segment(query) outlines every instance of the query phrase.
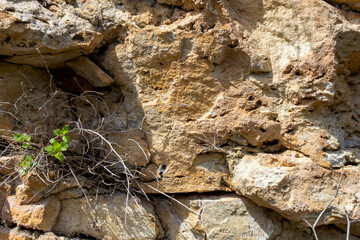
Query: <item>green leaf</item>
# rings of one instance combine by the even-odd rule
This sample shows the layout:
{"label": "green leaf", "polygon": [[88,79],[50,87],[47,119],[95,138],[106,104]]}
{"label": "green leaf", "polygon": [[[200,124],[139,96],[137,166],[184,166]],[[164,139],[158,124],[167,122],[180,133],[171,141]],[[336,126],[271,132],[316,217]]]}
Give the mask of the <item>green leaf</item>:
{"label": "green leaf", "polygon": [[65,136],[62,137],[62,140],[67,143],[71,142],[70,141],[70,137],[65,135]]}
{"label": "green leaf", "polygon": [[60,129],[56,129],[52,131],[54,132],[53,133],[57,136],[61,136],[62,132]]}
{"label": "green leaf", "polygon": [[29,135],[25,135],[24,137],[25,141],[29,142],[30,140],[31,142],[31,136]]}
{"label": "green leaf", "polygon": [[55,157],[61,162],[63,162],[65,157],[64,156],[61,152],[57,153],[56,152]]}
{"label": "green leaf", "polygon": [[14,136],[14,140],[16,141],[20,141],[21,137],[21,134],[17,133],[15,133]]}
{"label": "green leaf", "polygon": [[66,151],[68,149],[69,145],[68,143],[64,142],[62,142],[61,145],[61,151]]}
{"label": "green leaf", "polygon": [[54,150],[53,146],[49,145],[45,147],[45,149],[49,154],[53,154]]}
{"label": "green leaf", "polygon": [[58,141],[54,140],[53,143],[53,145],[52,145],[55,151],[58,152],[59,152],[60,148],[61,150],[61,145]]}
{"label": "green leaf", "polygon": [[23,176],[27,174],[27,169],[20,168],[19,171],[20,175]]}
{"label": "green leaf", "polygon": [[48,141],[52,144],[53,144],[55,140],[55,138],[53,138]]}
{"label": "green leaf", "polygon": [[25,150],[26,149],[30,147],[30,144],[26,142],[22,144],[22,146]]}
{"label": "green leaf", "polygon": [[69,126],[67,125],[65,125],[62,130],[62,134],[65,135],[69,132]]}
{"label": "green leaf", "polygon": [[37,164],[37,162],[33,162],[34,158],[34,156],[32,155],[27,155],[25,154],[22,161],[17,164],[21,166],[20,167],[19,171],[20,175],[25,175],[31,168],[36,166]]}

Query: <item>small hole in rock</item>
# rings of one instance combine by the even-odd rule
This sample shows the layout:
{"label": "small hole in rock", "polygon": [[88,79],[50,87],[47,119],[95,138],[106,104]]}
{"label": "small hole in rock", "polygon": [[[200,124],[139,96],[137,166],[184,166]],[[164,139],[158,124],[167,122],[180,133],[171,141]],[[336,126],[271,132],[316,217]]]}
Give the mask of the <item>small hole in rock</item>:
{"label": "small hole in rock", "polygon": [[276,139],[272,141],[263,142],[264,145],[267,146],[273,146],[278,144],[279,142],[280,141]]}

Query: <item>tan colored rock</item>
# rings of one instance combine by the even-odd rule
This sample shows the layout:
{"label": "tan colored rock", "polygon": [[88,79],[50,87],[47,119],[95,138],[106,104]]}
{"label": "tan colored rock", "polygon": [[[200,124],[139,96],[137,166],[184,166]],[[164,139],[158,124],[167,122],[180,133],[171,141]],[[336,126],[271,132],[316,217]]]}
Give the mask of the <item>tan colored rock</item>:
{"label": "tan colored rock", "polygon": [[[220,201],[209,204],[205,200],[202,212],[203,223],[210,239],[242,238],[265,239],[270,239],[280,233],[281,229],[278,220],[275,215],[268,215],[265,209],[260,208],[251,202],[245,199],[223,199]],[[256,218],[256,223],[252,221]]]}
{"label": "tan colored rock", "polygon": [[[33,68],[29,66],[21,66],[14,64],[0,63],[0,100],[3,102],[9,102],[13,101],[17,99],[28,89],[35,86],[35,85],[39,88],[45,88],[49,83],[49,76],[47,72],[43,70]],[[6,104],[2,104],[0,109],[7,109],[8,105]],[[8,125],[8,123],[5,124]]]}
{"label": "tan colored rock", "polygon": [[86,56],[82,56],[73,60],[66,62],[66,65],[70,66],[76,73],[78,75],[84,78],[90,82],[94,87],[102,87],[107,86],[114,82],[114,80],[107,74],[102,70],[93,62],[87,57]]}
{"label": "tan colored rock", "polygon": [[[113,77],[122,98],[111,103],[114,114],[109,132],[137,129],[146,135],[137,134],[135,141],[139,143],[144,152],[131,140],[118,149],[122,156],[131,156],[125,161],[141,167],[147,185],[143,184],[143,189],[151,194],[157,192],[153,187],[168,193],[227,191],[235,190],[258,204],[273,209],[287,218],[301,223],[303,217],[312,222],[335,193],[340,173],[335,169],[347,164],[340,193],[320,224],[345,224],[344,206],[353,220],[360,218],[357,201],[358,172],[357,166],[360,162],[359,114],[360,92],[360,18],[356,12],[342,11],[322,0],[242,0],[216,1],[178,0],[150,2],[126,0],[119,4],[109,0],[97,1],[58,1],[42,6],[38,2],[15,3],[6,0],[1,3],[0,27],[3,31],[0,37],[0,53],[6,61],[44,66],[44,62],[36,48],[39,49],[50,68],[62,67],[65,61],[92,53],[91,59]],[[0,82],[0,98],[14,100],[23,93],[23,85],[42,85],[37,79],[49,79],[46,71],[17,65],[1,64],[1,79],[12,80]],[[36,111],[26,112],[33,121],[32,131],[43,124],[41,115]],[[86,218],[79,231],[101,237],[103,233],[90,230],[91,218]],[[114,132],[113,141],[119,144],[133,137]],[[67,198],[80,196],[78,191],[70,191],[63,194],[64,203],[76,200]],[[56,118],[64,121],[73,120],[62,111],[55,112]],[[19,101],[36,109],[43,104]],[[218,228],[212,219],[207,225],[212,229]],[[149,236],[156,237],[156,227],[152,227]],[[182,231],[188,238],[192,234],[183,227]],[[55,105],[61,105],[64,99],[56,98]],[[9,117],[12,127],[16,128],[16,121]],[[69,223],[69,234],[76,232]],[[29,80],[21,76],[24,69]],[[84,118],[90,124],[93,118]],[[18,192],[27,192],[20,187]],[[341,1],[350,5],[356,3]],[[80,206],[85,205],[83,198]],[[235,225],[226,228],[235,229]]]}
{"label": "tan colored rock", "polygon": [[[61,191],[55,195],[60,200],[69,199],[73,199],[82,197],[84,195],[81,189],[79,188],[72,188],[65,190]],[[84,190],[86,194],[87,193],[88,195],[88,191]]]}
{"label": "tan colored rock", "polygon": [[[0,8],[5,10],[0,14],[0,29],[3,34],[0,38],[1,43],[0,48],[0,53],[5,61],[22,64],[27,64],[38,67],[45,67],[44,59],[50,68],[56,68],[64,66],[64,62],[78,57],[82,55],[87,55],[104,45],[114,42],[121,42],[127,33],[127,29],[138,25],[142,27],[148,24],[158,24],[164,22],[174,21],[178,11],[176,8],[173,15],[171,9],[161,6],[157,3],[157,9],[151,8],[151,2],[135,2],[131,0],[125,0],[119,5],[115,2],[109,0],[95,1],[94,0],[77,2],[69,1],[55,1],[15,3],[6,1],[0,3]],[[190,8],[204,5],[204,1],[185,1],[184,6]]]}
{"label": "tan colored rock", "polygon": [[49,232],[45,233],[41,235],[36,239],[41,240],[69,240],[69,239],[65,237],[61,237],[57,236],[53,233],[52,232]]}
{"label": "tan colored rock", "polygon": [[21,229],[17,227],[11,229],[0,226],[0,239],[3,240],[68,240],[68,238],[64,237],[59,237],[54,234],[50,232],[49,232],[42,234],[40,232],[36,231],[27,230]]}
{"label": "tan colored rock", "polygon": [[218,196],[197,195],[188,197],[180,197],[176,199],[180,201],[191,208],[196,214],[169,200],[161,200],[157,206],[157,212],[162,223],[167,233],[168,239],[203,239],[204,233],[210,239],[271,239],[280,234],[282,230],[281,225],[281,217],[268,211],[264,208],[258,206],[246,198],[240,197],[233,194],[222,194]]}
{"label": "tan colored rock", "polygon": [[[214,191],[221,191],[230,192],[234,190],[228,187],[225,182],[221,173],[217,175],[203,176],[199,175],[198,177],[190,177],[168,178],[152,181],[148,183],[144,183],[140,185],[142,189],[147,193],[157,193],[161,192],[172,193],[207,192]],[[133,187],[140,188],[135,186]],[[177,186],[177,188],[174,187]]]}
{"label": "tan colored rock", "polygon": [[[0,54],[4,56],[8,56],[7,61],[16,63],[29,64],[35,66],[44,66],[43,56],[49,66],[61,65],[65,61],[76,57],[86,53],[90,53],[102,39],[102,35],[96,29],[93,25],[86,20],[76,15],[76,11],[72,8],[67,6],[65,2],[55,2],[42,4],[38,2],[14,3],[4,1],[0,3],[1,9],[5,10],[1,15],[1,28],[2,34],[1,39]],[[66,31],[65,25],[69,26]],[[67,9],[66,13],[61,11]]]}
{"label": "tan colored rock", "polygon": [[57,219],[60,209],[60,201],[56,197],[52,196],[42,200],[36,203],[24,205],[20,205],[17,201],[16,196],[9,196],[6,200],[2,209],[1,218],[5,220],[10,222],[15,223],[20,226],[35,229],[46,231],[50,231],[54,225]]}
{"label": "tan colored rock", "polygon": [[36,202],[42,198],[47,189],[51,188],[50,182],[46,180],[45,176],[41,176],[33,171],[29,172],[25,175],[21,177],[22,181],[22,184],[19,184],[16,188],[16,197],[19,204],[26,204]]}
{"label": "tan colored rock", "polygon": [[[170,239],[174,239],[178,240],[183,239],[256,239],[262,240],[264,239],[286,240],[290,239],[299,240],[312,240],[313,236],[304,225],[286,220],[273,211],[257,205],[249,199],[232,194],[221,194],[214,196],[197,194],[190,196],[175,196],[177,200],[186,205],[190,210],[169,199],[162,199],[157,201],[156,211],[165,230],[165,236]],[[316,228],[319,239],[341,239],[345,238],[345,233],[333,226],[321,226]],[[349,239],[360,239],[351,234]]]}
{"label": "tan colored rock", "polygon": [[1,117],[2,113],[0,116],[0,135],[3,139],[4,137],[4,136],[9,139],[13,136],[11,132],[12,128],[11,122],[10,121],[8,117]]}
{"label": "tan colored rock", "polygon": [[144,167],[149,163],[150,159],[150,154],[147,142],[144,135],[142,131],[138,130],[134,130],[126,132],[117,132],[119,133],[108,135],[108,139],[113,145],[114,150],[119,154],[126,163],[140,167]]}
{"label": "tan colored rock", "polygon": [[[282,233],[274,239],[277,240],[286,240],[290,239],[297,240],[312,240],[315,238],[311,234],[305,227],[298,224],[292,222],[284,221],[282,224]],[[321,226],[316,228],[316,232],[319,239],[335,240],[340,239],[346,239],[346,233],[337,228],[330,226]],[[348,239],[356,240],[360,239],[359,238],[350,234]]]}
{"label": "tan colored rock", "polygon": [[54,232],[60,233],[69,236],[76,234],[83,234],[106,240],[115,239],[156,239],[161,236],[161,227],[156,218],[153,207],[149,202],[141,201],[137,198],[129,198],[128,206],[126,206],[126,194],[117,194],[112,197],[106,198],[101,196],[96,200],[90,198],[91,210],[84,198],[71,199],[62,201],[62,208],[55,227]]}
{"label": "tan colored rock", "polygon": [[[359,101],[355,88],[349,88],[344,77],[336,76],[340,65],[346,68],[357,69],[356,61],[357,41],[348,42],[343,39],[357,39],[358,29],[346,21],[334,7],[322,1],[295,1],[283,3],[269,0],[265,1],[232,1],[213,4],[184,15],[176,21],[160,27],[149,25],[142,28],[132,28],[123,43],[108,48],[99,59],[103,67],[114,74],[114,80],[123,87],[125,109],[131,109],[139,128],[143,126],[151,155],[151,165],[142,172],[152,173],[158,179],[151,184],[167,192],[213,191],[227,189],[221,185],[228,175],[224,161],[225,155],[233,153],[232,149],[250,146],[249,151],[272,153],[289,149],[301,152],[323,167],[338,167],[342,161],[359,162],[359,152],[355,146],[358,138],[348,133],[356,131],[358,124],[350,118],[357,111],[353,104]],[[341,111],[342,102],[349,102],[348,111]],[[202,170],[197,162],[202,157]],[[206,165],[213,165],[219,167],[214,170]],[[344,64],[338,64],[338,55]],[[339,18],[342,23],[336,27]],[[170,4],[183,4],[179,1]]]}
{"label": "tan colored rock", "polygon": [[4,157],[0,157],[0,174],[5,175],[11,174],[15,172],[17,168],[18,163],[22,158],[22,156],[2,156]]}
{"label": "tan colored rock", "polygon": [[[234,186],[238,193],[246,196],[260,205],[271,208],[290,220],[301,222],[305,219],[311,222],[315,221],[318,215],[325,208],[336,193],[336,187],[340,180],[341,170],[327,170],[317,165],[309,158],[297,152],[291,151],[286,151],[281,154],[271,154],[259,153],[252,155],[247,155],[237,158],[229,158],[229,166],[233,177],[231,185]],[[355,204],[358,194],[356,185],[360,184],[356,181],[360,173],[356,167],[346,167],[344,170],[344,176],[340,186],[340,193],[332,204],[330,209],[324,213],[323,217],[319,220],[319,225],[335,223],[338,224],[345,224],[346,220],[344,208],[348,211],[351,219],[360,219],[360,208]]]}
{"label": "tan colored rock", "polygon": [[0,226],[0,239],[9,240],[34,240],[38,238],[35,236],[39,234],[34,234],[27,230],[22,230],[18,227],[11,229],[6,228],[2,226]]}
{"label": "tan colored rock", "polygon": [[[87,180],[82,177],[78,177],[78,179],[70,178],[66,178],[56,183],[51,183],[46,179],[54,180],[54,175],[50,176],[45,176],[41,174],[36,174],[33,170],[27,174],[21,177],[22,183],[18,183],[15,190],[16,192],[17,201],[21,204],[25,204],[37,202],[42,198],[48,196],[52,194],[58,194],[58,196],[62,196],[58,199],[67,198],[74,198],[75,195],[79,197],[84,193],[80,193],[77,191],[79,187],[78,182],[79,182],[86,192],[92,187],[91,182]],[[103,191],[101,187],[100,191]],[[95,190],[99,191],[99,189]],[[69,192],[66,191],[69,190]],[[80,194],[80,196],[77,195]]]}
{"label": "tan colored rock", "polygon": [[27,204],[36,202],[40,200],[43,196],[43,189],[36,189],[31,187],[31,186],[25,184],[21,184],[16,187],[16,194],[17,200],[19,203],[20,204]]}

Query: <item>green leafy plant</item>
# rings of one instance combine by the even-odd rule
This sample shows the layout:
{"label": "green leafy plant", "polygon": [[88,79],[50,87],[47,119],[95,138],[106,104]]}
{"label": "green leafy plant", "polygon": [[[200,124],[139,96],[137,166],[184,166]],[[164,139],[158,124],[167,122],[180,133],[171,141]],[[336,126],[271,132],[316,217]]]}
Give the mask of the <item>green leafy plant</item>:
{"label": "green leafy plant", "polygon": [[[21,161],[18,163],[20,167],[19,173],[22,175],[26,175],[29,170],[37,165],[37,162],[33,160],[35,159],[33,155],[29,155],[25,154],[24,155]],[[30,149],[31,145],[30,147],[31,136],[24,133],[23,134],[15,133],[14,136],[14,140],[22,144],[21,146],[23,151]]]}
{"label": "green leafy plant", "polygon": [[[57,137],[50,139],[49,143],[42,152],[46,151],[52,156],[56,158],[61,162],[63,162],[65,158],[63,152],[67,150],[69,146],[71,140],[69,136],[67,135],[69,131],[69,126],[65,125],[62,129],[56,129],[52,131]],[[32,155],[28,154],[24,154],[22,160],[18,164],[20,167],[19,174],[24,175],[28,173],[28,171],[36,166],[38,162],[33,160],[37,159]],[[31,136],[25,133],[21,134],[15,132],[14,137],[14,141],[21,143],[21,150],[26,151],[32,149],[31,144]]]}
{"label": "green leafy plant", "polygon": [[70,141],[71,141],[69,136],[67,134],[69,131],[69,127],[70,126],[66,125],[61,129],[57,129],[53,130],[53,133],[57,136],[54,138],[50,139],[50,141],[49,141],[51,145],[46,146],[45,149],[50,155],[56,158],[61,162],[63,162],[65,158],[64,154],[62,152],[66,151],[68,149]]}

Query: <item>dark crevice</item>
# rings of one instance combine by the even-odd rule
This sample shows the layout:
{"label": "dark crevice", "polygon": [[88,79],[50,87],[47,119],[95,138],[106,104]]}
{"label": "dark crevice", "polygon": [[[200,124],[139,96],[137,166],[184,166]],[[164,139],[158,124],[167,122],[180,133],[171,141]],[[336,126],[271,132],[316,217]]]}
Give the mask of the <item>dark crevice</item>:
{"label": "dark crevice", "polygon": [[340,10],[351,12],[360,13],[360,12],[354,9],[350,6],[344,3],[339,3],[333,2],[330,0],[325,0],[327,3],[331,5]]}
{"label": "dark crevice", "polygon": [[275,140],[263,142],[263,145],[268,146],[274,146],[278,144],[279,144],[279,140],[275,139]]}

